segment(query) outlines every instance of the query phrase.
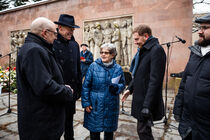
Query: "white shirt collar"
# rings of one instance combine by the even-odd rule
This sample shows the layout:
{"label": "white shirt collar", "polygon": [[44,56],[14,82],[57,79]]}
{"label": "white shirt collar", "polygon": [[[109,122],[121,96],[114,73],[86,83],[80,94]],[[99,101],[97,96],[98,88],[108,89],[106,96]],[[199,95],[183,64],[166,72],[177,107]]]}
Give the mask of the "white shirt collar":
{"label": "white shirt collar", "polygon": [[209,52],[210,52],[210,45],[209,45],[205,47],[201,47],[201,51],[203,57],[204,56]]}

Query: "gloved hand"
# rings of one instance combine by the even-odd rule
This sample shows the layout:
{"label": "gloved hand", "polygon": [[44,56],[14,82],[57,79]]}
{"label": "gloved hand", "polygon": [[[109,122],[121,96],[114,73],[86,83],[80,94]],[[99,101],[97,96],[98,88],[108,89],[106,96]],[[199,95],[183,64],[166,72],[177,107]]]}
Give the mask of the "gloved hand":
{"label": "gloved hand", "polygon": [[153,118],[146,120],[146,125],[150,127],[154,126],[152,119]]}
{"label": "gloved hand", "polygon": [[144,108],[141,110],[141,114],[143,118],[151,118],[151,114],[149,109],[148,108]]}
{"label": "gloved hand", "polygon": [[180,115],[178,115],[174,114],[174,118],[178,123],[180,120]]}
{"label": "gloved hand", "polygon": [[117,92],[119,88],[117,84],[112,84],[114,83],[110,84],[109,88],[109,92],[116,95],[116,91]]}

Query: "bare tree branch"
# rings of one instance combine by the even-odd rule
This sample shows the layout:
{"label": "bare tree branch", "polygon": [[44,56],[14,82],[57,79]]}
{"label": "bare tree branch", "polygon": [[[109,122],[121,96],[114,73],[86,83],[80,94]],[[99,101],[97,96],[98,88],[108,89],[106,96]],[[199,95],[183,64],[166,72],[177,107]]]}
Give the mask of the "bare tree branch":
{"label": "bare tree branch", "polygon": [[205,4],[210,4],[209,2],[202,2]]}
{"label": "bare tree branch", "polygon": [[206,2],[205,0],[202,0],[198,2],[194,2],[193,5],[204,3],[202,4],[210,4],[210,2]]}
{"label": "bare tree branch", "polygon": [[204,0],[199,1],[201,2],[194,2],[193,5],[199,4],[204,2]]}

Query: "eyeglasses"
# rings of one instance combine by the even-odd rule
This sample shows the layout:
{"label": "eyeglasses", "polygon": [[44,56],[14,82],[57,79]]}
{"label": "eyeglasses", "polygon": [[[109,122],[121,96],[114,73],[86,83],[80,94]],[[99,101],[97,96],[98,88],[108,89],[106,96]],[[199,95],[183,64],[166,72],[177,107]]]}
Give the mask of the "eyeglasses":
{"label": "eyeglasses", "polygon": [[52,32],[56,37],[58,34],[58,33],[54,31],[47,29],[46,30],[50,32]]}
{"label": "eyeglasses", "polygon": [[210,26],[200,26],[199,29],[203,31],[209,29],[210,27]]}
{"label": "eyeglasses", "polygon": [[111,53],[109,52],[105,52],[101,51],[100,54],[104,54],[107,55]]}

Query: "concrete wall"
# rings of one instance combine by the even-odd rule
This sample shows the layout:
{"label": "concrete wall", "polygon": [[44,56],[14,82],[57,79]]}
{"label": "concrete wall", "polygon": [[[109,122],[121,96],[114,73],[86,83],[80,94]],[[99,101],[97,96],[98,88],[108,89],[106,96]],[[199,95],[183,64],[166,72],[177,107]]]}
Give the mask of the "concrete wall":
{"label": "concrete wall", "polygon": [[[176,35],[186,40],[188,42],[185,44],[177,43],[172,45],[170,49],[170,57],[169,74],[178,72],[183,71],[189,56],[189,51],[187,47],[191,45],[192,35],[191,28],[192,30],[192,0],[59,0],[57,1],[55,0],[48,3],[46,2],[42,4],[33,6],[27,6],[14,10],[10,11],[0,12],[0,39],[1,37],[0,46],[0,53],[4,55],[10,52],[10,32],[15,30],[30,29],[30,23],[37,17],[42,16],[47,17],[53,21],[57,21],[60,14],[65,13],[70,14],[75,16],[76,24],[82,28],[75,30],[75,37],[78,42],[82,44],[83,34],[83,29],[84,21],[100,19],[117,17],[129,15],[133,16],[133,28],[142,23],[147,24],[151,27],[153,31],[153,35],[159,38],[160,43],[170,42],[176,40],[175,35]],[[0,65],[7,63],[7,58],[5,58],[0,60]],[[134,47],[132,56],[136,51],[136,47]],[[166,51],[166,46],[163,46]]]}

